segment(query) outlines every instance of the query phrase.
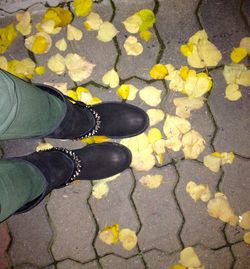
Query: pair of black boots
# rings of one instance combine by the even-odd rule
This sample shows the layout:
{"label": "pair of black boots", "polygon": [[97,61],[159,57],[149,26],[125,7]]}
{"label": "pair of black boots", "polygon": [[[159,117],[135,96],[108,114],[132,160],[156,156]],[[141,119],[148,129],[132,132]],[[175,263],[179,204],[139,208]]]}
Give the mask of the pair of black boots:
{"label": "pair of black boots", "polygon": [[[22,159],[40,170],[46,179],[44,183],[44,192],[36,199],[25,205],[15,213],[20,213],[28,211],[42,201],[44,197],[54,189],[63,187],[76,179],[89,180],[93,180],[100,179],[112,176],[121,172],[129,167],[131,162],[132,157],[129,149],[119,144],[110,142],[88,145],[80,149],[72,151],[62,148],[54,148],[50,150],[37,152],[27,156],[23,156],[15,159]],[[70,98],[65,96],[54,88],[43,85],[36,85],[41,89],[59,98],[64,104],[66,108],[65,113],[59,125],[50,133],[44,136],[49,138],[68,139],[76,140],[92,136],[106,136],[110,138],[122,138],[134,136],[143,132],[148,126],[149,121],[146,113],[141,109],[135,106],[121,102],[105,102],[92,106],[88,106],[83,103],[78,101],[74,101]]]}

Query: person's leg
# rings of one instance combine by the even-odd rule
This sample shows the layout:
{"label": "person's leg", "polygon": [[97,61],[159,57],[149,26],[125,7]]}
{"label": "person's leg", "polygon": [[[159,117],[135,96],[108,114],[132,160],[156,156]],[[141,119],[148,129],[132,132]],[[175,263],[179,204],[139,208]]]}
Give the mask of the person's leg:
{"label": "person's leg", "polygon": [[0,222],[1,222],[10,216],[27,203],[33,200],[42,194],[45,188],[44,184],[45,180],[43,175],[38,168],[29,163],[24,160],[19,159],[15,160],[6,160],[2,159],[4,160],[0,160]]}
{"label": "person's leg", "polygon": [[20,79],[4,71],[0,71],[0,140],[22,138],[46,135],[58,125],[64,116],[66,108],[66,106],[59,98],[39,89],[35,86]]}

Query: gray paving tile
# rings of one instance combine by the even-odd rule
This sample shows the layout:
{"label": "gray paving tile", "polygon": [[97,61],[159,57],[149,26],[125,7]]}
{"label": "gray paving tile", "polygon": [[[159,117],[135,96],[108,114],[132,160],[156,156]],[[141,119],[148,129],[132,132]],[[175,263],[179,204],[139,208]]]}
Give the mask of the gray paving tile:
{"label": "gray paving tile", "polygon": [[21,264],[23,265],[18,265],[13,268],[16,269],[37,269],[40,267],[33,266],[35,265],[27,264]]}
{"label": "gray paving tile", "polygon": [[235,102],[231,102],[224,98],[225,94],[226,84],[221,70],[217,70],[216,72],[212,72],[212,76],[214,81],[214,87],[209,98],[208,102],[214,117],[219,127],[214,143],[215,147],[217,151],[232,151],[244,156],[250,156],[249,138],[250,134],[250,124],[249,111],[250,97],[246,90],[243,86],[241,89],[242,94],[242,98]]}
{"label": "gray paving tile", "polygon": [[232,251],[235,257],[236,261],[234,265],[234,268],[237,269],[245,269],[249,268],[249,262],[250,250],[249,246],[245,246],[247,245],[243,242],[232,246]]}
{"label": "gray paving tile", "polygon": [[250,2],[246,0],[244,2],[243,0],[242,7],[242,11],[244,15],[246,20],[247,20],[248,24],[248,28],[250,25]]}
{"label": "gray paving tile", "polygon": [[185,245],[192,245],[200,243],[205,246],[213,248],[219,247],[225,244],[225,241],[221,230],[224,224],[224,223],[220,221],[209,216],[207,212],[206,203],[200,201],[196,202],[192,199],[186,191],[186,186],[189,181],[193,181],[200,184],[208,184],[213,194],[215,192],[215,188],[220,176],[219,172],[218,174],[213,173],[204,166],[194,161],[190,161],[186,160],[178,164],[178,170],[180,174],[180,180],[176,191],[176,195],[179,203],[184,215],[185,221],[181,234],[181,237]]}
{"label": "gray paving tile", "polygon": [[43,203],[31,210],[26,213],[18,215],[12,216],[8,221],[9,228],[13,239],[9,250],[9,254],[11,258],[12,262],[14,266],[20,264],[24,263],[31,264],[35,266],[40,267],[44,266],[53,262],[53,259],[50,253],[49,249],[52,236],[52,232],[49,224],[47,215],[44,208],[45,200]]}
{"label": "gray paving tile", "polygon": [[99,268],[98,265],[99,264],[95,261],[84,264],[79,263],[75,261],[67,259],[61,262],[57,263],[57,269],[88,269],[95,269]]}
{"label": "gray paving tile", "polygon": [[214,0],[210,1],[202,1],[199,11],[203,28],[205,29],[208,34],[209,38],[218,48],[221,52],[223,56],[221,63],[231,62],[229,56],[232,49],[238,46],[241,39],[242,38],[249,35],[248,30],[242,18],[240,11],[240,2],[236,0],[231,0],[227,1],[223,0]]}
{"label": "gray paving tile", "polygon": [[159,31],[160,35],[166,46],[161,62],[166,64],[170,63],[179,69],[183,65],[187,65],[186,57],[183,56],[180,51],[180,46],[188,41],[189,37],[191,36],[200,29],[195,13],[199,0],[189,1],[188,2],[180,0],[172,0],[168,1],[160,0],[160,5],[159,10],[157,14],[157,20],[156,25]]}
{"label": "gray paving tile", "polygon": [[114,23],[120,33],[116,36],[121,50],[121,55],[117,67],[121,78],[124,79],[132,76],[136,76],[147,79],[150,79],[149,72],[150,68],[156,63],[156,59],[159,51],[159,44],[154,31],[152,29],[153,37],[149,42],[145,42],[139,38],[139,34],[133,35],[138,38],[138,41],[142,44],[144,49],[142,54],[138,56],[128,56],[123,46],[126,39],[131,34],[127,32],[122,22],[128,17],[132,15],[139,10],[147,8],[152,9],[154,8],[154,1],[150,0],[146,0],[142,2],[138,1],[134,2],[132,6],[129,2],[122,2],[118,0],[114,1],[116,8],[116,15],[114,19]]}
{"label": "gray paving tile", "polygon": [[[134,209],[132,203],[129,199],[131,191],[133,188],[134,182],[131,175],[129,170],[126,170],[115,180],[109,183],[108,183],[110,191],[107,196],[99,200],[91,196],[90,204],[100,229],[101,230],[107,226],[110,226],[114,224],[119,224],[121,229],[128,228],[138,232],[139,225],[135,210]],[[128,251],[124,250],[121,244],[113,245],[108,245],[102,242],[98,237],[95,242],[95,246],[99,255],[101,256],[110,253],[114,253],[120,255],[124,257],[128,257],[132,255],[137,253],[137,248],[132,249],[134,250]]]}
{"label": "gray paving tile", "polygon": [[70,258],[83,262],[95,258],[95,254],[91,244],[95,233],[95,228],[93,220],[86,201],[90,191],[90,186],[88,181],[82,181],[79,183],[74,183],[64,188],[58,190],[54,190],[48,202],[48,210],[51,220],[53,226],[54,236],[51,249],[56,260],[60,260]]}
{"label": "gray paving tile", "polygon": [[[237,226],[226,225],[225,232],[227,239],[229,243],[233,243],[238,242],[243,240],[243,237],[245,232],[241,227]],[[231,204],[232,206],[233,208],[233,204]]]}
{"label": "gray paving tile", "polygon": [[[181,247],[177,234],[178,234],[182,222],[182,218],[178,210],[173,193],[173,189],[177,181],[177,175],[173,167],[169,166],[160,169],[154,168],[147,172],[135,172],[136,181],[136,188],[133,197],[142,223],[142,227],[139,233],[138,238],[140,249],[143,251],[153,248],[160,249],[167,252],[175,251]],[[140,178],[145,175],[154,175],[159,174],[163,176],[163,183],[156,189],[149,189],[141,185],[139,181]]]}
{"label": "gray paving tile", "polygon": [[128,259],[123,259],[123,258],[112,255],[108,255],[103,258],[100,259],[100,263],[101,263],[103,269],[119,268],[126,269],[143,269],[145,268],[143,263],[142,262],[140,257],[136,257]]}

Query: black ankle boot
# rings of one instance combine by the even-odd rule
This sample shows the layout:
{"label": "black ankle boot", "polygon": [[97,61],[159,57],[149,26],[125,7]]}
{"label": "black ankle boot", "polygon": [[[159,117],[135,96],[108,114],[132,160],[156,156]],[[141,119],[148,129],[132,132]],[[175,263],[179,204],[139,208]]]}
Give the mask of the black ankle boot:
{"label": "black ankle boot", "polygon": [[[62,120],[56,128],[49,134],[45,135],[45,137],[67,139],[80,139],[96,135],[106,136],[112,138],[122,138],[135,136],[145,131],[149,124],[149,120],[145,111],[133,105],[121,102],[106,102],[91,106],[89,106],[79,101],[75,101],[69,97],[63,95],[62,93],[50,86],[37,84],[39,88],[56,96],[64,102],[66,106],[65,114]],[[74,101],[74,105],[71,101]]]}
{"label": "black ankle boot", "polygon": [[32,154],[12,159],[21,159],[33,165],[41,171],[45,178],[44,185],[44,192],[39,197],[23,206],[23,207],[15,213],[22,213],[31,209],[41,202],[45,197],[48,194],[54,189],[63,187],[71,183],[76,179],[83,180],[96,180],[112,176],[119,173],[128,168],[131,162],[131,152],[125,147],[116,143],[102,143],[98,144],[91,144],[81,149],[78,149],[73,151],[61,148],[52,148],[51,150],[36,152]]}

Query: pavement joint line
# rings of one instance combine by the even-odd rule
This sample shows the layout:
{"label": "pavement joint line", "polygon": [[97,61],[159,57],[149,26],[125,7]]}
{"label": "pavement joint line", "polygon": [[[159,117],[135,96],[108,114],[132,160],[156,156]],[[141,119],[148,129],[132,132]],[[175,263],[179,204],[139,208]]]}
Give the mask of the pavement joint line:
{"label": "pavement joint line", "polygon": [[43,5],[44,7],[44,3],[40,2],[36,3],[35,3],[31,5],[26,8],[21,8],[12,12],[10,12],[6,10],[5,10],[2,8],[0,8],[0,12],[1,11],[10,15],[12,15],[18,12],[22,11],[26,11],[30,8],[37,5]]}
{"label": "pavement joint line", "polygon": [[[210,118],[211,119],[214,126],[214,131],[211,138],[210,139],[210,143],[209,143],[215,153],[216,149],[215,151],[214,141],[216,137],[218,132],[221,129],[218,126],[218,125],[213,115],[210,107],[208,103],[208,102],[205,103],[208,113],[208,114]],[[210,92],[207,97],[207,101],[209,100]]]}
{"label": "pavement joint line", "polygon": [[[137,183],[136,178],[134,172],[132,168],[130,168],[130,174],[133,180],[133,186],[131,192],[129,194],[129,199],[131,203],[137,217],[137,219],[139,223],[139,228],[137,232],[138,235],[141,230],[143,225],[138,211],[133,197],[134,193]],[[143,256],[141,256],[142,261],[146,269],[148,268],[148,266]],[[139,252],[143,252],[142,251],[138,242],[137,241],[137,246],[139,250]]]}
{"label": "pavement joint line", "polygon": [[[117,53],[116,58],[114,64],[114,70],[117,71],[117,66],[119,62],[120,58],[121,55],[122,57],[122,53],[118,42],[116,35],[113,39],[113,42],[115,46]],[[119,78],[121,81],[120,77]]]}
{"label": "pavement joint line", "polygon": [[216,192],[221,192],[220,187],[221,184],[223,180],[225,172],[224,171],[222,167],[221,168],[221,174],[219,179],[217,183],[215,188],[216,190]]}
{"label": "pavement joint line", "polygon": [[177,235],[178,238],[182,248],[186,247],[185,246],[181,236],[182,231],[185,224],[185,217],[183,213],[183,211],[181,207],[176,194],[176,190],[180,182],[180,174],[178,170],[177,166],[172,158],[173,163],[172,164],[173,168],[174,168],[177,175],[177,180],[174,186],[173,191],[173,196],[178,209],[181,217],[182,219],[182,221],[178,230]]}
{"label": "pavement joint line", "polygon": [[[216,248],[211,248],[209,249],[215,251],[220,250],[225,248],[229,248],[229,246],[228,245],[224,245]],[[244,242],[244,240],[238,240],[232,243],[229,243],[230,246],[233,246],[238,244]]]}
{"label": "pavement joint line", "polygon": [[240,159],[246,160],[250,160],[250,156],[244,156],[234,152],[234,155]]}
{"label": "pavement joint line", "polygon": [[159,0],[154,0],[155,6],[154,4],[153,13],[156,15],[158,13],[160,5]]}
{"label": "pavement joint line", "polygon": [[130,80],[135,79],[137,79],[138,80],[146,83],[149,84],[156,82],[157,81],[153,79],[147,80],[149,79],[145,79],[137,76],[130,76],[130,77],[123,79],[121,79],[121,83],[125,83]]}
{"label": "pavement joint line", "polygon": [[[90,201],[92,194],[92,188],[91,188],[89,192],[89,195],[86,200],[87,202],[87,204],[89,208],[89,210],[92,216],[93,221],[94,219],[95,227],[95,233],[92,241],[91,244],[95,253],[96,258],[98,266],[98,267],[102,269],[102,266],[99,260],[100,258],[100,257],[96,248],[95,243],[97,239],[100,228],[100,227],[97,220],[95,215],[93,211],[91,206]],[[93,182],[91,182],[92,187],[93,187]]]}
{"label": "pavement joint line", "polygon": [[89,81],[85,83],[79,84],[75,87],[71,88],[74,89],[77,87],[85,87],[89,85],[92,86],[94,86],[104,91],[106,91],[110,89],[108,86],[105,86],[96,82],[92,80]]}
{"label": "pavement joint line", "polygon": [[200,16],[200,8],[203,3],[203,0],[199,0],[199,1],[196,8],[195,12],[195,16],[199,25],[199,26],[201,30],[204,29],[205,29],[202,24]]}
{"label": "pavement joint line", "polygon": [[109,21],[110,22],[112,23],[115,17],[116,13],[116,7],[114,2],[112,1],[114,0],[110,0],[110,2],[112,9],[112,13],[111,17]]}
{"label": "pavement joint line", "polygon": [[246,1],[247,0],[241,0],[240,4],[240,8],[239,12],[240,10],[240,14],[242,18],[242,19],[244,22],[247,28],[249,33],[250,33],[250,26],[248,22],[247,17],[244,12],[243,7],[243,6]]}

